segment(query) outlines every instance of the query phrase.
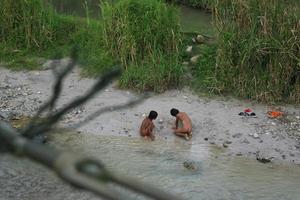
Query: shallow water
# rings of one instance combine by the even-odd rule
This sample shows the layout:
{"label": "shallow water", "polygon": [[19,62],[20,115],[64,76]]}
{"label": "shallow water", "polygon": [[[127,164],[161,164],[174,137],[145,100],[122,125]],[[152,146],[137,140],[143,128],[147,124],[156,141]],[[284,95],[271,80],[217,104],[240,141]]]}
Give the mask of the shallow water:
{"label": "shallow water", "polygon": [[[179,194],[185,199],[266,199],[299,199],[300,195],[300,168],[295,165],[282,166],[282,165],[261,164],[255,160],[239,157],[231,157],[225,156],[221,149],[210,145],[193,142],[186,142],[180,138],[176,138],[168,140],[158,139],[153,142],[145,140],[141,138],[106,136],[100,136],[85,134],[66,134],[63,136],[57,134],[54,138],[56,145],[66,148],[70,148],[77,152],[82,152],[86,154],[97,158],[103,161],[108,168],[117,172],[139,178],[144,181],[151,183],[168,191],[174,193]],[[184,162],[192,164],[193,168],[191,169],[184,167]]]}
{"label": "shallow water", "polygon": [[[182,28],[185,32],[193,32],[195,31],[204,34],[212,35],[213,33],[212,18],[211,14],[201,10],[197,9],[190,8],[185,6],[179,6],[180,14],[180,20]],[[60,13],[70,14],[74,15],[78,15],[84,17],[86,16],[85,2],[88,7],[89,11],[89,16],[95,18],[100,18],[99,4],[99,0],[71,0],[73,1],[67,0],[47,0],[53,3],[56,10]]]}

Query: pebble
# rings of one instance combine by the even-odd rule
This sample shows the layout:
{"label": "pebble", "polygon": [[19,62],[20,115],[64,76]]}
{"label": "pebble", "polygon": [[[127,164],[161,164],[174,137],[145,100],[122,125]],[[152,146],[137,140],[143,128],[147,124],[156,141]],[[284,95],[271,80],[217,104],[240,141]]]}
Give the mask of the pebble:
{"label": "pebble", "polygon": [[254,133],[253,136],[254,138],[258,138],[260,136],[256,133]]}
{"label": "pebble", "polygon": [[187,54],[188,53],[191,53],[193,48],[193,46],[188,46],[186,49]]}
{"label": "pebble", "polygon": [[244,143],[249,144],[250,143],[246,138],[241,142]]}
{"label": "pebble", "polygon": [[237,133],[231,136],[234,138],[240,138],[242,135],[242,133]]}
{"label": "pebble", "polygon": [[229,146],[225,143],[223,143],[223,147],[226,148]]}

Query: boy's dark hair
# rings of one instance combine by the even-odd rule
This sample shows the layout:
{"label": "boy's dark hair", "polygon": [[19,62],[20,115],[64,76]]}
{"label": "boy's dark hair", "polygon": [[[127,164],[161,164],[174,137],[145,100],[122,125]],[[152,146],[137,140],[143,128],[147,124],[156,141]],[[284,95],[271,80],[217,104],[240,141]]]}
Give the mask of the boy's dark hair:
{"label": "boy's dark hair", "polygon": [[179,110],[174,108],[173,107],[170,111],[171,115],[175,117],[179,112]]}
{"label": "boy's dark hair", "polygon": [[158,114],[157,112],[152,110],[152,112],[151,110],[148,116],[149,118],[153,120],[157,118]]}

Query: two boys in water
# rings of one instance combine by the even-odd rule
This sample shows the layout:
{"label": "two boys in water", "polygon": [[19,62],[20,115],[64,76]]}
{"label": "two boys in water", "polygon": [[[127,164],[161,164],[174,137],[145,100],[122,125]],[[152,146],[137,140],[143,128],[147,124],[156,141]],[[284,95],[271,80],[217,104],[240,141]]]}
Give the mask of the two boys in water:
{"label": "two boys in water", "polygon": [[[179,110],[174,108],[170,109],[170,114],[176,118],[175,122],[175,126],[172,127],[174,134],[183,137],[187,140],[189,140],[192,136],[192,125],[191,120],[188,115],[184,112],[179,112]],[[147,138],[148,137],[154,140],[155,137],[152,132],[154,128],[155,127],[153,121],[157,118],[157,114],[158,115],[156,111],[151,111],[148,116],[143,121],[140,128],[140,135]]]}

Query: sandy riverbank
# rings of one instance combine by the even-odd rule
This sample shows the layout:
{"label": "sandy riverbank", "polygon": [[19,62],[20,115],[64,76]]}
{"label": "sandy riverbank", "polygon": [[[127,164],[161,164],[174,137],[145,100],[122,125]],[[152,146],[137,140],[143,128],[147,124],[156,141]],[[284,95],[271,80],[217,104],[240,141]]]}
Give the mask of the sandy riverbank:
{"label": "sandy riverbank", "polygon": [[[132,137],[139,137],[138,133],[138,129],[144,115],[151,110],[156,110],[159,114],[158,118],[155,122],[156,126],[156,140],[172,140],[177,136],[174,136],[170,128],[174,119],[170,116],[169,111],[173,106],[181,111],[185,111],[191,118],[193,123],[194,135],[191,141],[185,141],[190,144],[208,143],[224,148],[227,154],[234,156],[243,156],[255,159],[257,155],[268,158],[273,157],[272,162],[280,162],[300,164],[300,109],[296,106],[281,106],[281,109],[286,113],[286,117],[278,119],[270,119],[265,115],[270,106],[232,99],[228,100],[202,98],[194,95],[188,89],[184,90],[171,90],[161,94],[155,95],[146,100],[142,103],[124,110],[118,110],[103,114],[77,130],[83,134],[98,135],[114,135]],[[42,103],[49,98],[54,78],[51,70],[20,72],[13,72],[1,67],[0,72],[0,111],[8,118],[12,116],[31,116]],[[60,125],[64,127],[70,127],[83,119],[92,112],[105,106],[110,106],[126,102],[134,96],[133,92],[117,89],[114,85],[113,83],[85,105],[66,115]],[[80,77],[78,70],[74,70],[66,79],[61,97],[58,103],[57,108],[65,104],[72,99],[83,94],[96,80]],[[256,114],[257,118],[242,117],[237,114],[246,108],[251,108]]]}

